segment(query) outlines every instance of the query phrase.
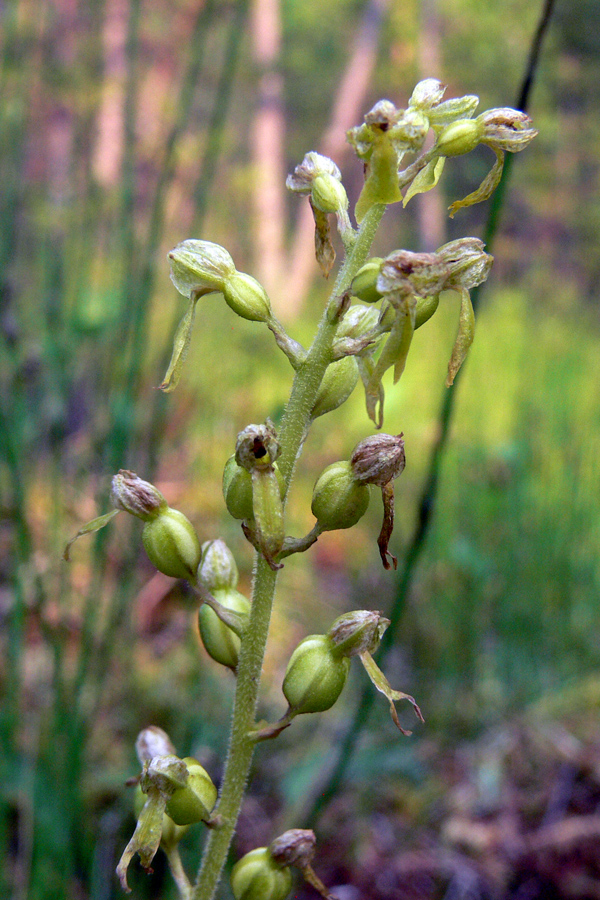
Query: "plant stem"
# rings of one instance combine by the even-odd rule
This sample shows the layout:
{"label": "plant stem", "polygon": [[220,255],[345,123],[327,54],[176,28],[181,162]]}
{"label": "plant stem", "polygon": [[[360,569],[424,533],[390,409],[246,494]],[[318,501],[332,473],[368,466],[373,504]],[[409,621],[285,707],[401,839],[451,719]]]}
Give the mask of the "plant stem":
{"label": "plant stem", "polygon": [[172,876],[177,886],[181,900],[189,900],[191,888],[191,885],[187,877],[183,867],[179,851],[179,847],[177,845],[165,850],[168,860]]}
{"label": "plant stem", "polygon": [[[212,900],[231,844],[244,795],[256,742],[249,734],[254,728],[260,678],[278,572],[272,570],[263,558],[257,555],[250,622],[241,642],[231,736],[219,803],[215,812],[222,818],[222,824],[210,832],[207,840],[197,880],[191,894],[191,900]],[[280,432],[281,455],[278,462],[288,490],[309,425],[311,414],[324,373],[332,358],[332,345],[338,323],[334,313],[340,298],[367,257],[385,209],[383,204],[375,204],[366,215],[352,249],[340,270],[311,348],[296,374]]]}
{"label": "plant stem", "polygon": [[201,868],[191,896],[192,900],[206,900],[213,897],[235,829],[247,781],[255,744],[249,734],[254,727],[257,697],[277,575],[262,558],[258,557],[256,567],[250,621],[240,649],[232,729],[229,750],[217,813],[223,820],[222,825],[212,830],[207,840]]}

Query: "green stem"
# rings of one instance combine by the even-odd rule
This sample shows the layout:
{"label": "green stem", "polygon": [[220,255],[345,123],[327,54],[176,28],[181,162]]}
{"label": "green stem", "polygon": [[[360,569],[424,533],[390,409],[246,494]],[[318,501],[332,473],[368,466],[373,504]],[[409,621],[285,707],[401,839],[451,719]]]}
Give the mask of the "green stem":
{"label": "green stem", "polygon": [[179,851],[179,847],[176,845],[165,849],[172,876],[177,886],[181,900],[189,900],[191,888],[191,885],[187,877],[183,867]]}
{"label": "green stem", "polygon": [[[250,734],[254,730],[259,686],[278,572],[272,570],[263,558],[257,556],[250,623],[241,642],[231,736],[219,803],[216,811],[223,823],[211,832],[207,840],[197,880],[191,894],[191,900],[211,900],[214,896],[233,836],[244,795],[256,742]],[[382,203],[371,208],[365,217],[356,240],[339,273],[313,343],[296,374],[280,432],[282,452],[278,462],[285,479],[287,490],[310,423],[311,413],[325,371],[332,359],[332,345],[338,323],[335,314],[340,298],[367,257],[385,208]]]}
{"label": "green stem", "polygon": [[222,824],[211,831],[206,843],[201,869],[191,895],[191,900],[206,900],[213,897],[232,840],[245,790],[255,745],[255,741],[248,735],[255,726],[255,715],[262,664],[264,656],[277,575],[262,558],[258,558],[256,567],[251,614],[248,628],[241,645],[231,737],[219,804],[217,812],[222,819]]}

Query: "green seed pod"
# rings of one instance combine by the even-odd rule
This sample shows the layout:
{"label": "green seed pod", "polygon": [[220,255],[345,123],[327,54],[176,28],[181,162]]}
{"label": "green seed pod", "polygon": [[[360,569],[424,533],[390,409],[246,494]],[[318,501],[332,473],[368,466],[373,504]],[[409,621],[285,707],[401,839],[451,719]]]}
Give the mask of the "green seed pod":
{"label": "green seed pod", "polygon": [[321,712],[332,707],[341,693],[346,681],[350,664],[348,658],[332,653],[332,640],[326,635],[313,635],[306,638],[297,646],[289,660],[284,679],[282,689],[291,709],[297,714]]}
{"label": "green seed pod", "polygon": [[339,179],[331,175],[327,173],[317,175],[312,182],[311,193],[311,197],[314,207],[325,213],[335,213],[348,208],[348,198],[344,187]]}
{"label": "green seed pod", "polygon": [[380,311],[371,305],[366,306],[362,304],[353,304],[346,312],[336,331],[336,341],[343,338],[358,339],[363,337],[372,331],[378,324],[380,315]]}
{"label": "green seed pod", "polygon": [[[221,620],[210,606],[203,604],[199,611],[199,629],[204,646],[210,656],[219,663],[232,669],[237,668],[240,645],[241,641],[237,634]],[[250,615],[250,602],[245,596],[233,588],[212,590],[214,598],[225,608],[234,612],[245,615]]]}
{"label": "green seed pod", "polygon": [[223,493],[227,509],[233,518],[244,520],[252,519],[253,515],[252,506],[252,481],[250,473],[236,462],[234,454],[226,462],[223,475]]}
{"label": "green seed pod", "polygon": [[201,553],[199,540],[193,526],[186,516],[177,510],[168,507],[156,517],[145,523],[142,533],[142,540],[149,559],[160,572],[171,577],[191,580],[195,579]]}
{"label": "green seed pod", "polygon": [[232,553],[223,540],[217,539],[203,543],[201,550],[202,555],[197,575],[199,582],[211,592],[223,589],[237,587],[239,572]]}
{"label": "green seed pod", "polygon": [[282,547],[285,536],[284,512],[279,480],[273,465],[263,468],[257,468],[252,471],[252,494],[253,512],[259,546],[262,553],[267,560],[273,560]]}
{"label": "green seed pod", "polygon": [[217,789],[206,771],[195,758],[187,757],[182,760],[187,767],[188,777],[185,786],[175,790],[167,802],[166,807],[166,812],[177,825],[182,826],[208,820],[217,799]]}
{"label": "green seed pod", "polygon": [[359,376],[358,365],[355,356],[346,356],[330,364],[325,373],[312,412],[312,418],[314,419],[336,409],[346,401],[356,386]]}
{"label": "green seed pod", "polygon": [[344,212],[348,207],[348,198],[342,183],[340,170],[332,160],[313,151],[306,154],[302,162],[286,180],[286,187],[295,192],[311,195],[311,201],[314,208],[326,214]]}
{"label": "green seed pod", "polygon": [[265,322],[269,320],[271,316],[270,301],[262,285],[250,275],[238,271],[228,277],[223,286],[223,294],[228,305],[236,314],[245,319],[252,321]]}
{"label": "green seed pod", "polygon": [[349,461],[341,461],[332,464],[322,471],[314,487],[311,508],[322,530],[327,531],[348,528],[357,523],[366,511],[369,503],[369,491],[367,486],[359,484],[354,477]]}
{"label": "green seed pod", "polygon": [[[250,473],[236,462],[234,454],[226,461],[223,477],[223,493],[227,509],[232,517],[241,520],[250,520],[254,517],[253,513],[252,492],[252,477]],[[281,500],[285,495],[285,482],[276,462],[273,465],[279,485]]]}
{"label": "green seed pod", "polygon": [[364,264],[352,281],[350,290],[352,295],[364,302],[369,303],[377,303],[382,298],[382,294],[377,290],[377,281],[381,265],[384,259],[377,257],[373,257]]}
{"label": "green seed pod", "polygon": [[441,156],[452,157],[469,153],[480,143],[483,133],[483,126],[475,119],[459,119],[443,129],[439,136],[436,146],[436,150]]}
{"label": "green seed pod", "polygon": [[436,311],[439,305],[439,294],[418,298],[415,313],[415,323],[414,328],[416,330],[428,321]]}
{"label": "green seed pod", "polygon": [[[175,847],[189,830],[189,826],[181,826],[176,824],[167,814],[163,814],[162,824],[161,843],[165,848]],[[137,820],[148,798],[142,789],[139,783],[136,787],[134,797],[134,814]]]}
{"label": "green seed pod", "polygon": [[231,874],[231,885],[235,900],[285,900],[292,888],[292,880],[291,873],[288,867],[281,867],[277,865],[267,847],[261,847],[249,852],[234,865]]}

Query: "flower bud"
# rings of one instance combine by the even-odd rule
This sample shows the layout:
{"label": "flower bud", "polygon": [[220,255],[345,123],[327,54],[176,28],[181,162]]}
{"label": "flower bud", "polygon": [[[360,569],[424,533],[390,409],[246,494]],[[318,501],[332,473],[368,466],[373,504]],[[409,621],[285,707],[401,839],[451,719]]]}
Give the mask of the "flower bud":
{"label": "flower bud", "polygon": [[315,853],[316,845],[316,838],[314,832],[308,829],[290,829],[272,841],[269,847],[273,859],[281,866],[294,866],[303,869],[310,865]]}
{"label": "flower bud", "polygon": [[262,285],[253,277],[247,274],[236,271],[226,279],[222,289],[226,302],[233,311],[242,318],[252,321],[265,322],[271,318],[271,308],[269,299]]}
{"label": "flower bud", "polygon": [[436,149],[441,156],[452,157],[465,154],[471,152],[482,141],[483,129],[477,119],[460,119],[453,122],[442,130],[438,138]]}
{"label": "flower bud", "polygon": [[251,851],[241,858],[233,867],[231,874],[231,885],[235,900],[285,900],[292,888],[292,877],[288,867],[281,867],[276,863],[267,847],[261,847]]}
{"label": "flower bud", "polygon": [[327,635],[313,635],[306,638],[297,646],[289,660],[284,679],[282,689],[292,711],[297,714],[321,712],[332,707],[343,690],[349,670],[349,659],[333,653],[331,641]]}
{"label": "flower bud", "polygon": [[[160,843],[166,848],[173,847],[177,845],[187,832],[190,826],[179,826],[165,813],[163,813],[162,822],[162,827]],[[134,797],[134,816],[138,819],[145,805],[148,798],[143,791],[139,783],[136,787]]]}
{"label": "flower bud", "polygon": [[143,480],[136,474],[128,470],[119,470],[118,474],[113,477],[111,488],[111,499],[114,506],[131,514],[147,522],[156,517],[167,509],[168,505],[163,495],[151,484]]}
{"label": "flower bud", "polygon": [[146,762],[150,762],[154,757],[175,755],[175,748],[166,732],[162,729],[156,726],[149,726],[141,731],[137,738],[135,746],[137,755],[139,760],[142,765]]}
{"label": "flower bud", "polygon": [[328,635],[334,649],[334,654],[349,658],[360,654],[366,651],[372,653],[376,650],[384,633],[390,622],[377,611],[360,610],[345,614],[337,618],[332,625]]}
{"label": "flower bud", "polygon": [[[205,603],[199,609],[199,629],[204,646],[210,656],[217,662],[234,670],[237,668],[241,640],[236,633],[223,622],[209,605]],[[250,602],[245,596],[232,587],[220,589],[213,589],[212,594],[215,600],[227,609],[245,616],[250,616]]]}
{"label": "flower bud", "polygon": [[314,485],[311,508],[313,513],[323,531],[342,529],[351,527],[357,523],[367,510],[370,496],[368,487],[357,482],[353,475],[349,461],[340,461],[330,465],[324,469]]}
{"label": "flower bud", "polygon": [[166,812],[176,825],[183,826],[209,820],[217,798],[217,790],[208,774],[198,761],[190,757],[186,757],[182,762],[186,765],[188,775],[184,786],[176,789],[172,794],[166,804]]}
{"label": "flower bud", "polygon": [[314,419],[336,409],[346,401],[356,386],[359,376],[358,365],[354,356],[347,356],[331,363],[328,367],[322,380],[312,412],[312,418]]}
{"label": "flower bud", "polygon": [[421,81],[416,85],[409,101],[409,106],[417,108],[427,112],[430,108],[438,105],[442,99],[447,86],[437,79],[433,78],[429,78]]}
{"label": "flower bud", "polygon": [[496,150],[512,152],[518,152],[524,149],[537,135],[538,131],[531,127],[532,121],[530,117],[523,112],[509,108],[496,108],[484,112],[475,120],[482,130],[481,141]]}
{"label": "flower bud", "polygon": [[382,298],[382,294],[377,290],[377,281],[383,259],[378,257],[373,257],[364,264],[352,281],[350,289],[353,296],[366,303],[377,303]]}
{"label": "flower bud", "polygon": [[180,243],[168,255],[171,268],[171,280],[179,292],[189,298],[195,290],[207,288],[222,292],[226,280],[236,273],[232,257],[223,247],[214,243],[202,240],[194,240],[190,239]]}
{"label": "flower bud", "polygon": [[224,541],[217,539],[202,544],[201,551],[202,555],[197,575],[199,581],[208,591],[213,592],[220,589],[233,588],[237,586],[239,574],[233,554]]}
{"label": "flower bud", "polygon": [[438,130],[447,126],[460,119],[468,119],[472,117],[479,103],[479,97],[475,95],[466,95],[459,98],[452,98],[438,104],[427,111],[427,116],[431,125],[434,130]]}
{"label": "flower bud", "polygon": [[417,84],[409,102],[409,107],[415,107],[423,111],[434,129],[448,125],[457,119],[470,118],[473,114],[479,102],[479,98],[474,95],[466,95],[462,97],[441,101],[447,87],[436,79],[425,79]]}
{"label": "flower bud", "polygon": [[157,517],[145,522],[142,534],[142,541],[149,559],[156,568],[165,575],[176,578],[195,579],[201,555],[200,544],[194,527],[184,514],[172,508],[166,508]]}
{"label": "flower bud", "polygon": [[396,436],[380,433],[365,439],[357,444],[351,456],[350,463],[353,475],[356,481],[363,485],[370,484],[384,486],[401,474],[405,466],[405,453],[404,442],[402,433]]}

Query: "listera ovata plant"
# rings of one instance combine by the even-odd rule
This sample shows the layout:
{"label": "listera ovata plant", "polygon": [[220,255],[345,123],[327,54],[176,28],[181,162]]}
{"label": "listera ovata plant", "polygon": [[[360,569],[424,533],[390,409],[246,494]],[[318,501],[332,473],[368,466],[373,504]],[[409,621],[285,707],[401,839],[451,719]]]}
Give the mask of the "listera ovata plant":
{"label": "listera ovata plant", "polygon": [[[286,180],[290,191],[307,195],[314,217],[316,258],[326,277],[336,261],[330,229],[336,224],[345,256],[309,349],[294,341],[274,315],[266,291],[254,277],[239,271],[227,249],[205,240],[184,240],[169,255],[172,282],[189,303],[175,336],[172,358],[160,388],[169,393],[177,387],[188,351],[196,307],[209,294],[221,295],[238,316],[266,326],[293,368],[293,385],[278,432],[271,421],[249,425],[241,432],[223,471],[224,502],[255,551],[255,573],[251,601],[237,590],[238,570],[230,549],[219,539],[201,543],[192,524],[152,485],[125,469],[112,478],[113,511],[86,524],[66,547],[66,557],[75,538],[99,529],[121,510],[143,520],[142,544],[157,570],[190,583],[198,597],[200,635],[210,657],[235,673],[236,691],[229,748],[219,795],[208,772],[193,758],[179,758],[167,735],[154,725],[138,736],[137,750],[142,770],[137,782],[135,805],[138,824],[116,870],[127,891],[127,867],[136,852],[147,870],[161,845],[183,900],[210,900],[214,895],[232,839],[257,743],[277,737],[299,715],[314,715],[332,708],[344,688],[351,659],[358,656],[374,686],[388,699],[393,720],[402,732],[394,703],[407,699],[419,719],[423,719],[414,698],[393,689],[372,658],[388,622],[378,611],[358,610],[338,617],[326,634],[310,635],[300,642],[289,660],[282,687],[287,709],[272,725],[256,719],[261,670],[278,574],[288,556],[308,550],[325,532],[353,527],[365,513],[375,486],[382,491],[383,519],[377,547],[386,570],[397,564],[388,548],[394,516],[394,482],[405,466],[404,436],[380,433],[384,416],[384,374],[392,368],[394,384],[402,377],[414,333],[435,314],[444,291],[455,291],[461,296],[458,329],[448,368],[447,385],[451,385],[474,339],[474,316],[469,291],[486,280],[493,260],[477,237],[453,240],[431,254],[398,249],[383,259],[368,256],[386,207],[436,187],[447,159],[486,143],[496,156],[492,169],[477,189],[450,207],[450,214],[488,198],[499,182],[505,153],[522,151],[537,134],[526,114],[509,108],[493,109],[474,117],[479,98],[472,95],[444,100],[445,86],[433,78],[418,83],[405,110],[386,100],[379,101],[347,138],[364,164],[365,181],[355,208],[356,227],[352,224],[340,171],[333,161],[312,151]],[[345,459],[331,462],[316,480],[311,505],[316,525],[301,538],[286,535],[285,505],[294,469],[314,420],[341,406],[361,380],[364,385],[367,414],[379,431],[361,441]],[[331,896],[311,867],[316,842],[312,832],[294,828],[241,858],[232,868],[231,885],[236,900],[285,900],[292,886],[290,867],[296,867],[323,897]],[[192,884],[181,866],[177,843],[194,823],[203,823],[209,830],[197,878]],[[430,130],[435,138],[429,149],[423,149]]]}

